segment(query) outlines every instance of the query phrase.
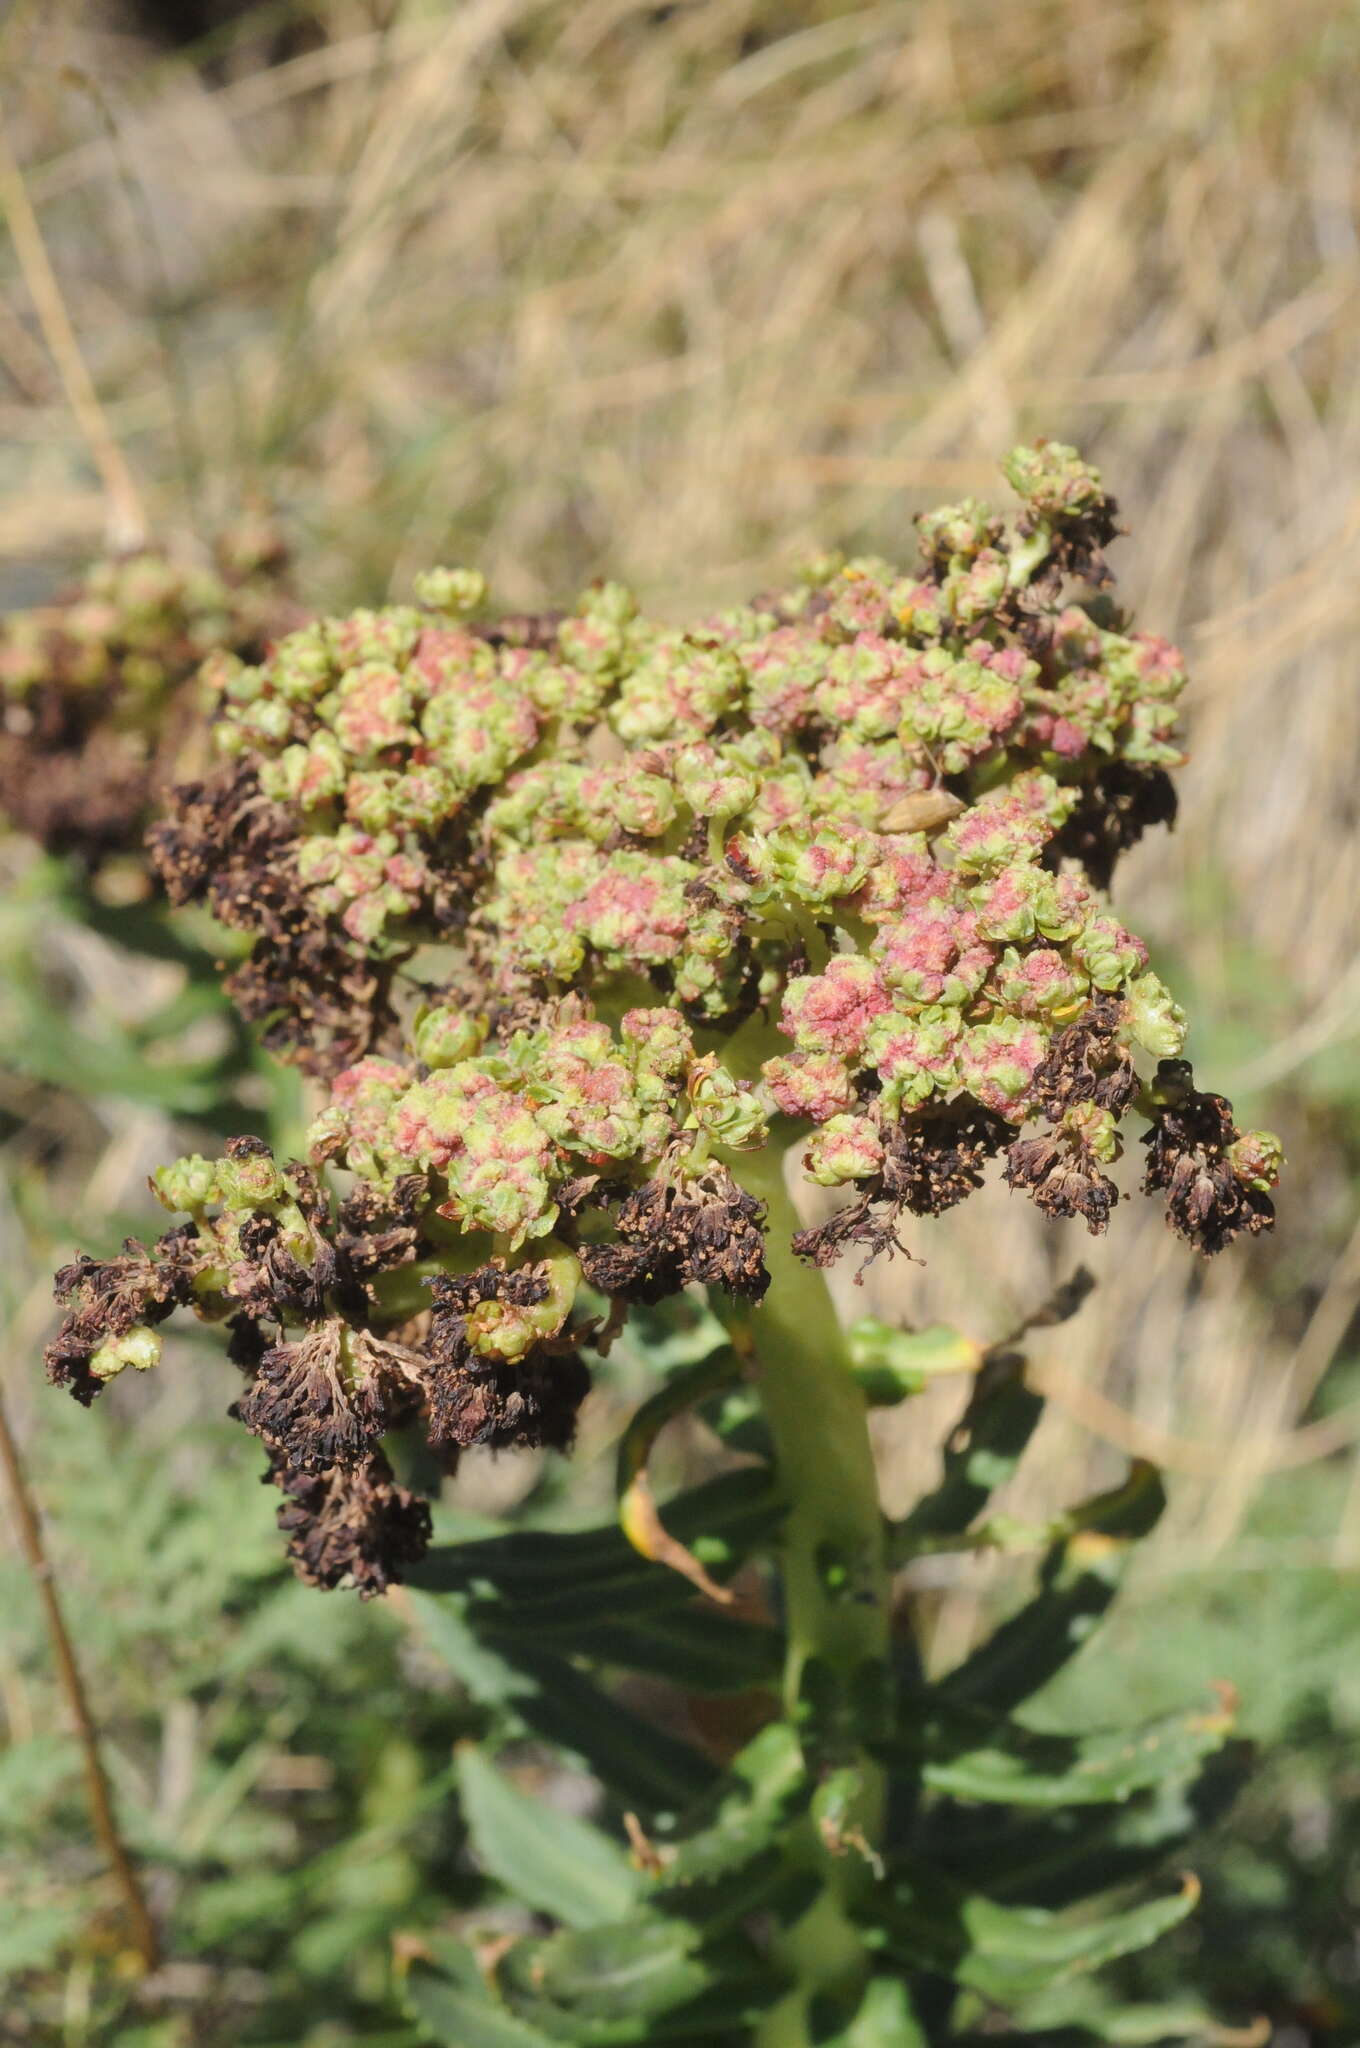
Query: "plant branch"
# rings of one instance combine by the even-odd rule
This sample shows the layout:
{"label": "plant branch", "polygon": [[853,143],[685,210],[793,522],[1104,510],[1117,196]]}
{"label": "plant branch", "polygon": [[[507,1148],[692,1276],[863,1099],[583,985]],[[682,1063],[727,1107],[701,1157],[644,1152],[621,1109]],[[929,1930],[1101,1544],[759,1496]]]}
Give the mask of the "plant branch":
{"label": "plant branch", "polygon": [[0,1459],[8,1480],[21,1547],[35,1581],[44,1612],[58,1678],[82,1753],[88,1802],[95,1834],[117,1881],[136,1952],[147,1973],[157,1966],[160,1942],[136,1870],[120,1835],[82,1675],[61,1606],[52,1565],[45,1548],[39,1514],[26,1481],[18,1447],[0,1399]]}
{"label": "plant branch", "polygon": [[144,544],[148,528],[140,495],[127,461],[111,430],[82,353],[25,182],[0,118],[0,208],[6,217],[23,275],[66,395],[102,481],[108,502],[109,540],[114,547],[127,550]]}
{"label": "plant branch", "polygon": [[800,1221],[785,1185],[779,1151],[773,1147],[736,1164],[744,1184],[767,1205],[771,1289],[744,1326],[758,1359],[760,1399],[775,1441],[780,1482],[789,1505],[780,1546],[787,1641],[784,1706],[825,1789],[836,1787],[834,1808],[822,1802],[791,1848],[794,1857],[821,1877],[821,1893],[780,1944],[795,1988],[768,2013],[757,2036],[759,2048],[809,2048],[812,2004],[821,1996],[853,1993],[865,1975],[866,1951],[851,1909],[873,1878],[874,1852],[883,1824],[883,1777],[863,1746],[863,1718],[880,1691],[890,1638],[885,1524],[880,1507],[864,1394],[853,1376],[844,1335],[821,1272],[795,1259],[789,1242]]}

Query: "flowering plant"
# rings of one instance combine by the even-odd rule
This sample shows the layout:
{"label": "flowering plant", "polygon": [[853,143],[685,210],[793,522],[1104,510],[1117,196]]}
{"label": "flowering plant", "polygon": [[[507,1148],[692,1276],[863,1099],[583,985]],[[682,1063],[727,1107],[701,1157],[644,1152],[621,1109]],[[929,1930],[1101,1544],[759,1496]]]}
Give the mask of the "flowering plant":
{"label": "flowering plant", "polygon": [[[153,1192],[179,1220],[155,1244],[61,1272],[68,1316],[47,1353],[49,1376],[87,1403],[117,1374],[156,1363],[159,1325],[179,1306],[226,1325],[245,1384],[234,1413],[263,1444],[291,1560],[311,1584],[379,1593],[397,1580],[454,1593],[523,1679],[527,1612],[564,1650],[544,1697],[588,1683],[566,1654],[606,1667],[638,1662],[611,1602],[684,1618],[692,1690],[782,1677],[782,1704],[719,1780],[700,1754],[644,1737],[630,1818],[633,1863],[588,1829],[571,1851],[607,1873],[608,1912],[534,1876],[541,1854],[507,1858],[502,1836],[532,1822],[481,1764],[463,1786],[485,1863],[565,1928],[495,1956],[489,1984],[461,1951],[430,1952],[413,1981],[426,2021],[459,2043],[657,2040],[882,2043],[955,2038],[943,1990],[1018,2014],[1040,1989],[1153,1935],[1189,1906],[1188,1892],[1079,1924],[986,1895],[915,1810],[922,1788],[973,1804],[1130,1799],[1223,1739],[1224,1717],[1182,1725],[1140,1777],[1078,1749],[1042,1755],[1008,1713],[1061,1659],[1052,1642],[1109,1596],[1107,1560],[1156,1508],[1151,1474],[1055,1524],[1037,1606],[939,1689],[927,1688],[892,1617],[890,1567],[922,1545],[978,1543],[986,1445],[998,1477],[1038,1413],[1013,1348],[972,1351],[872,1330],[851,1347],[832,1310],[821,1268],[892,1254],[915,1215],[941,1213],[980,1187],[991,1161],[1048,1215],[1108,1227],[1128,1118],[1146,1119],[1143,1186],[1201,1252],[1269,1227],[1280,1146],[1193,1085],[1182,1011],[1105,895],[1120,852],[1173,813],[1181,657],[1130,626],[1103,593],[1116,507],[1074,450],[1041,443],[1004,465],[1020,506],[1007,518],[972,500],[921,518],[917,567],[824,558],[793,587],[682,631],[645,618],[621,586],[594,586],[569,614],[490,620],[478,575],[438,570],[418,580],[417,601],[289,632],[260,661],[214,656],[216,771],[176,791],[151,843],[171,900],[204,902],[249,945],[227,986],[269,1045],[326,1085],[305,1162],[280,1163],[254,1138],[161,1169]],[[703,1286],[720,1320],[630,1426],[621,1455],[621,1534],[541,1541],[530,1563],[496,1543],[430,1550],[430,1507],[393,1469],[392,1442],[416,1435],[446,1472],[470,1446],[568,1448],[597,1356]],[[866,1407],[906,1397],[937,1369],[975,1369],[978,1384],[939,1489],[894,1529],[879,1511]],[[757,1463],[659,1516],[645,1479],[649,1443],[672,1413],[696,1402]],[[779,1562],[778,1627],[733,1621],[727,1579],[762,1547]],[[805,1225],[786,1184],[787,1163],[843,1198],[828,1222]],[[598,1692],[602,1727],[625,1711]]]}
{"label": "flowering plant", "polygon": [[239,522],[220,537],[210,562],[195,562],[151,545],[95,562],[71,591],[51,604],[8,613],[0,623],[0,813],[54,854],[73,853],[93,867],[113,853],[138,852],[155,791],[174,772],[177,754],[198,730],[191,684],[204,657],[220,649],[241,656],[258,655],[299,616],[282,589],[286,555],[273,524],[257,517]]}

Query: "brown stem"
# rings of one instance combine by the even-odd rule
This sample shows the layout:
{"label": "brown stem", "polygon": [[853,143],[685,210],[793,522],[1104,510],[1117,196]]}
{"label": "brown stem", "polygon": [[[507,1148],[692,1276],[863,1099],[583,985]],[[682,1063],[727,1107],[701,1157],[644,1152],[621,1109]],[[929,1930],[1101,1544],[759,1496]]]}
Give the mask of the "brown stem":
{"label": "brown stem", "polygon": [[52,1564],[46,1553],[39,1515],[25,1478],[19,1452],[0,1398],[0,1457],[9,1483],[22,1550],[32,1572],[42,1602],[58,1676],[82,1752],[88,1801],[95,1834],[121,1891],[133,1944],[146,1972],[154,1969],[159,1959],[159,1940],[134,1866],[120,1835],[85,1687],[58,1596]]}
{"label": "brown stem", "polygon": [[79,345],[19,164],[11,150],[0,114],[0,209],[6,218],[22,272],[67,397],[105,489],[110,543],[118,549],[134,548],[146,543],[147,523],[139,493],[128,464],[110,428]]}

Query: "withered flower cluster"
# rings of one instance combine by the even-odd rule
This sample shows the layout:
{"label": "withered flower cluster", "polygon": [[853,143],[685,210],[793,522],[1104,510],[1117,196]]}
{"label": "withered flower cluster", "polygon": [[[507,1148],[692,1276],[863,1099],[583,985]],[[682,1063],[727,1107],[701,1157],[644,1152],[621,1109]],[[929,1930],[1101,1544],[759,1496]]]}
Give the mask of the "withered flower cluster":
{"label": "withered flower cluster", "polygon": [[174,774],[179,749],[201,721],[186,691],[206,657],[221,650],[249,659],[261,658],[272,640],[298,623],[301,615],[284,593],[285,552],[272,523],[256,519],[239,523],[218,541],[211,566],[177,560],[171,553],[150,547],[96,562],[75,589],[53,603],[0,617],[0,813],[52,853],[76,853],[93,867],[117,851],[139,852],[155,791]]}
{"label": "withered flower cluster", "polygon": [[588,1378],[582,1350],[604,1346],[628,1308],[701,1282],[759,1302],[788,1247],[770,1243],[745,1159],[796,1142],[811,1180],[847,1195],[830,1224],[797,1233],[792,1250],[826,1265],[848,1244],[868,1258],[898,1242],[905,1216],[945,1211],[981,1184],[991,1159],[1048,1214],[1106,1228],[1127,1115],[1150,1119],[1146,1189],[1165,1194],[1172,1227],[1206,1251],[1269,1225],[1280,1146],[1267,1134],[1237,1132],[1228,1104],[1193,1090],[1180,1010],[1102,893],[1118,852],[1171,810],[1180,655],[1126,623],[1100,594],[1115,506],[1072,449],[1041,444],[1005,464],[1021,505],[1008,519],[973,500],[921,518],[915,570],[872,559],[818,562],[794,588],[684,630],[647,620],[620,586],[595,586],[568,616],[479,624],[485,586],[469,572],[437,571],[418,584],[420,604],[322,621],[286,636],[263,663],[217,662],[219,771],[177,792],[154,851],[173,896],[203,901],[253,941],[234,993],[271,1042],[330,1083],[305,1166],[284,1167],[240,1141],[223,1161],[186,1160],[156,1176],[157,1193],[190,1223],[109,1266],[67,1269],[73,1312],[48,1357],[52,1374],[85,1400],[118,1369],[151,1362],[155,1324],[177,1304],[229,1322],[248,1383],[238,1413],[267,1446],[295,1561],[315,1582],[378,1589],[420,1548],[424,1509],[394,1484],[380,1444],[389,1428],[413,1424],[446,1459],[468,1444],[566,1446]]}

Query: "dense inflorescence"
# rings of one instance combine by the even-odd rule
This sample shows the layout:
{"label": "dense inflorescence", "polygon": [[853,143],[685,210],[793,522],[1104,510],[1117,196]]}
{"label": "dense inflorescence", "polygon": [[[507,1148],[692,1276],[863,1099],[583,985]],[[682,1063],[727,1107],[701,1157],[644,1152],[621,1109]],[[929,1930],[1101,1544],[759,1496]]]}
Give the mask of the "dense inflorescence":
{"label": "dense inflorescence", "polygon": [[257,659],[302,616],[284,593],[285,552],[271,524],[255,519],[221,537],[211,565],[190,562],[150,547],[94,563],[74,591],[49,605],[10,613],[0,621],[0,812],[53,853],[75,852],[93,866],[114,852],[139,852],[154,793],[174,773],[177,752],[199,723],[183,688],[215,651]]}
{"label": "dense inflorescence", "polygon": [[[582,1349],[604,1347],[627,1309],[698,1282],[759,1302],[770,1280],[763,1208],[742,1183],[745,1156],[794,1142],[811,1180],[846,1196],[829,1223],[797,1233],[793,1251],[826,1265],[851,1245],[866,1259],[897,1244],[905,1216],[941,1213],[981,1185],[991,1160],[1047,1214],[1107,1227],[1125,1117],[1139,1109],[1151,1120],[1146,1189],[1166,1195],[1172,1226],[1206,1251],[1267,1226],[1280,1148],[1267,1134],[1239,1133],[1223,1098],[1197,1093],[1183,1060],[1184,1016],[1102,891],[1117,853],[1171,810],[1180,657],[1071,584],[1104,585],[1115,507],[1071,449],[1015,452],[1006,467],[1022,506],[1009,521],[973,501],[922,518],[915,571],[872,560],[818,563],[794,589],[682,631],[645,620],[619,586],[594,587],[570,615],[476,625],[485,588],[465,571],[423,578],[419,605],[322,621],[284,638],[265,663],[217,662],[219,771],[180,791],[154,845],[172,896],[203,901],[254,941],[234,992],[273,1043],[331,1082],[303,1168],[236,1147],[222,1163],[188,1160],[156,1178],[161,1199],[188,1218],[151,1253],[62,1275],[74,1309],[49,1356],[52,1373],[86,1399],[116,1370],[151,1360],[155,1323],[179,1303],[231,1321],[248,1384],[238,1412],[268,1448],[295,1560],[314,1580],[376,1590],[419,1542],[419,1512],[380,1462],[385,1432],[410,1424],[446,1459],[470,1444],[567,1446],[588,1380]],[[330,1170],[348,1177],[342,1203],[325,1192]]]}
{"label": "dense inflorescence", "polygon": [[[1117,850],[1174,809],[1167,770],[1182,758],[1173,730],[1184,668],[1167,642],[1124,630],[1109,608],[1064,602],[1064,575],[1075,565],[1100,579],[1113,510],[1090,470],[1059,449],[1011,458],[1024,509],[1009,525],[973,501],[921,520],[921,564],[907,575],[879,560],[817,563],[796,588],[684,631],[646,620],[619,585],[594,587],[569,616],[477,626],[481,579],[452,571],[421,579],[422,604],[320,621],[284,639],[265,664],[218,663],[220,773],[182,791],[156,842],[166,884],[255,938],[236,994],[306,1066],[333,1071],[393,1036],[393,980],[418,945],[441,938],[459,947],[457,991],[477,1008],[632,976],[700,1025],[723,1028],[780,998],[793,962],[822,966],[830,943],[847,938],[914,1012],[974,995],[1006,946],[1007,1006],[1018,1015],[1046,1014],[1133,971],[1114,956],[1131,943],[1075,878],[1040,887],[1073,854],[1105,880]],[[1038,939],[1071,949],[1089,926],[1068,978],[1020,953]]]}

